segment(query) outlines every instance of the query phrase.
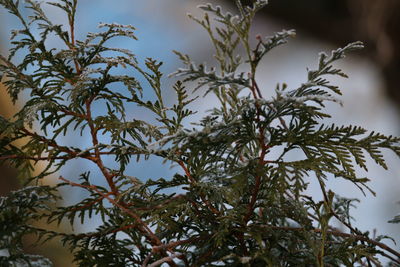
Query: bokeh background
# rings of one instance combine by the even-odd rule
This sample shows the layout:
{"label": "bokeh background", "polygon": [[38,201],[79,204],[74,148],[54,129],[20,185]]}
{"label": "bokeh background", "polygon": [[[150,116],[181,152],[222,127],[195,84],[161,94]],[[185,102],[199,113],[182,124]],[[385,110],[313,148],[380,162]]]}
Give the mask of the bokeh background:
{"label": "bokeh background", "polygon": [[[399,88],[400,62],[400,0],[311,0],[307,1],[287,0],[270,0],[270,5],[257,15],[253,30],[253,34],[270,35],[282,29],[297,29],[297,37],[288,44],[274,50],[267,56],[259,70],[258,80],[266,97],[273,94],[276,83],[285,82],[292,88],[306,81],[306,67],[316,67],[318,52],[323,51],[329,52],[350,42],[358,40],[365,42],[366,47],[363,51],[351,54],[337,65],[349,75],[350,79],[333,80],[342,87],[344,107],[333,105],[328,106],[329,111],[333,116],[330,123],[359,125],[385,134],[400,135],[400,92]],[[199,17],[203,13],[195,7],[202,3],[208,2],[224,6],[228,10],[235,12],[233,1],[163,0],[79,0],[76,24],[77,39],[83,39],[88,31],[96,31],[98,22],[114,22],[134,25],[137,29],[138,43],[120,39],[116,46],[132,49],[138,56],[140,61],[150,57],[163,61],[163,72],[170,73],[181,65],[171,50],[176,50],[193,55],[194,59],[200,62],[207,62],[210,67],[213,63],[213,52],[206,33],[194,22],[186,17],[187,12]],[[390,153],[385,153],[390,171],[386,171],[370,162],[370,166],[368,176],[373,178],[371,186],[377,193],[376,197],[369,195],[365,197],[353,186],[342,181],[331,180],[328,185],[343,196],[360,198],[361,202],[353,213],[358,228],[392,236],[400,243],[400,226],[386,223],[395,215],[400,213],[400,160]],[[142,179],[163,177],[168,178],[173,174],[174,170],[165,165],[160,167],[160,162],[154,159],[141,164],[131,164],[129,173]],[[70,257],[66,251],[53,243],[39,250],[29,246],[27,241],[27,250],[46,254],[55,262],[55,266],[71,266]],[[16,20],[0,8],[0,45],[2,53],[6,54],[9,47],[9,30],[20,27]],[[18,187],[15,177],[16,170],[4,165],[0,169],[0,195]],[[95,173],[95,168],[80,161],[74,161],[60,174],[70,179],[76,179],[81,172],[89,170]],[[0,115],[10,117],[19,107],[11,104],[2,86],[0,92]],[[205,111],[217,103],[212,97],[196,102],[195,107],[200,110],[194,119],[200,118]],[[82,191],[64,192],[65,203],[72,203],[83,197]],[[59,23],[67,23],[63,13],[56,9],[47,7],[51,18]],[[85,136],[75,136],[65,142],[73,141],[75,146],[88,144],[89,139]],[[86,231],[96,226],[96,219],[74,230],[78,231]],[[165,77],[165,96],[174,99],[169,88],[172,81]],[[311,186],[310,191],[318,198],[318,189]],[[56,183],[57,176],[46,179],[50,183]],[[146,116],[131,110],[131,116]]]}

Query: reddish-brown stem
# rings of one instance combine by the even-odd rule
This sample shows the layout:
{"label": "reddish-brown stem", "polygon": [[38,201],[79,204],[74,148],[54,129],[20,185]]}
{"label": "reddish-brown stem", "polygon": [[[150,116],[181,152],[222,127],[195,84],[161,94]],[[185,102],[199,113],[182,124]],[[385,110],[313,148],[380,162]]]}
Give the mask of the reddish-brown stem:
{"label": "reddish-brown stem", "polygon": [[95,162],[99,168],[106,179],[109,186],[110,186],[111,190],[115,196],[119,195],[118,189],[113,181],[114,175],[109,172],[104,165],[102,160],[98,146],[97,129],[96,129],[92,119],[91,110],[91,105],[94,98],[94,96],[93,96],[85,101],[86,109],[86,118],[88,122],[92,139],[92,143],[94,147],[95,157]]}
{"label": "reddish-brown stem", "polygon": [[332,215],[344,225],[351,231],[356,234],[360,234],[360,232],[355,229],[349,224],[340,218],[328,203],[328,196],[324,187],[322,183],[320,181],[320,187],[323,194],[324,200],[328,207],[329,207],[329,211],[333,214]]}
{"label": "reddish-brown stem", "polygon": [[252,80],[252,82],[253,86],[257,92],[258,94],[258,96],[261,100],[263,97],[261,93],[261,91],[256,81],[255,82],[255,78],[253,75]]}
{"label": "reddish-brown stem", "polygon": [[[77,157],[89,160],[95,163],[96,163],[96,157],[95,153],[89,153],[89,152],[82,154],[79,152],[74,151],[70,150],[66,151],[62,150],[62,151],[70,155],[68,156],[55,156],[57,157],[49,156],[38,156],[38,157],[22,155],[8,155],[0,156],[0,160],[15,159],[27,159],[37,161],[41,161],[60,160],[65,160],[75,158]],[[116,155],[116,153],[115,152],[103,151],[104,152],[99,151],[98,155]],[[145,152],[131,152],[130,155],[145,154]],[[58,146],[52,146],[58,148],[60,147]]]}
{"label": "reddish-brown stem", "polygon": [[112,195],[112,192],[109,192],[103,196],[101,196],[101,197],[90,202],[84,205],[77,208],[71,210],[71,211],[75,211],[83,209],[91,206],[103,200],[104,198],[110,196],[108,195]]}
{"label": "reddish-brown stem", "polygon": [[[263,126],[262,128],[261,121],[261,108],[256,99],[262,98],[261,92],[253,76],[251,80],[252,80],[252,86],[250,89],[253,95],[255,101],[256,113],[256,122],[258,126],[259,136],[259,143],[261,148],[261,152],[260,152],[258,165],[261,169],[268,162],[264,160],[268,147],[265,143],[265,130]],[[253,214],[254,208],[261,185],[262,179],[262,173],[256,173],[255,180],[255,184],[251,196],[250,201],[247,207],[247,212],[243,220],[244,221],[243,226],[245,227]],[[237,236],[245,256],[248,252],[246,247],[243,233],[237,234]]]}
{"label": "reddish-brown stem", "polygon": [[59,160],[64,160],[73,158],[73,156],[68,156],[50,157],[34,157],[30,156],[14,155],[3,155],[5,156],[0,156],[0,160],[15,159],[24,159],[36,161],[42,161]]}
{"label": "reddish-brown stem", "polygon": [[[203,194],[200,194],[200,197],[205,204],[210,210],[210,211],[216,215],[220,215],[220,214],[219,210],[218,210],[214,207],[212,205],[206,198]],[[183,161],[179,161],[178,164],[181,166],[189,180],[190,183],[192,184],[196,184],[196,180],[194,179],[185,165]]]}
{"label": "reddish-brown stem", "polygon": [[168,255],[161,259],[160,259],[153,263],[149,265],[142,265],[142,267],[154,267],[161,266],[163,263],[168,262],[173,262],[174,257],[175,258],[178,258],[182,255],[180,254],[175,254],[175,253],[169,256]]}
{"label": "reddish-brown stem", "polygon": [[74,112],[70,110],[64,109],[60,109],[60,111],[67,115],[68,115],[81,118],[86,120],[87,118],[85,114],[81,114],[76,112]]}
{"label": "reddish-brown stem", "polygon": [[[151,256],[155,253],[159,253],[167,249],[171,249],[176,247],[180,245],[186,244],[198,241],[202,239],[206,239],[203,237],[193,237],[186,240],[182,240],[171,242],[170,243],[157,246],[153,246],[151,253],[148,255],[142,265],[143,266],[147,266],[147,265],[150,260]],[[181,254],[181,255],[178,256],[178,258],[182,258],[186,263],[188,267],[188,265],[187,260],[185,256]]]}
{"label": "reddish-brown stem", "polygon": [[194,208],[194,210],[197,215],[197,216],[201,217],[202,215],[202,213],[201,213],[199,208],[196,202],[192,200],[189,200],[189,201],[192,205]]}
{"label": "reddish-brown stem", "polygon": [[[86,108],[86,115],[84,116],[88,123],[90,129],[90,133],[92,138],[92,143],[94,147],[94,156],[93,161],[99,168],[106,179],[108,184],[110,187],[112,194],[116,197],[120,196],[118,189],[113,180],[114,174],[110,173],[104,165],[102,160],[100,151],[98,147],[99,142],[97,135],[98,130],[95,126],[92,117],[91,110],[91,106],[94,96],[86,100],[85,104]],[[112,204],[118,207],[136,220],[140,226],[141,231],[149,238],[150,242],[157,245],[161,245],[161,241],[158,238],[151,230],[141,219],[137,214],[126,208],[126,204],[122,202],[114,200],[107,195],[105,195],[99,191],[95,186],[90,189],[94,190],[105,198],[109,200]],[[176,265],[172,262],[168,263],[172,266]],[[79,186],[77,183],[75,186]]]}
{"label": "reddish-brown stem", "polygon": [[[251,91],[255,100],[256,112],[256,123],[258,124],[259,138],[259,143],[261,150],[259,157],[259,161],[258,165],[260,169],[265,166],[266,162],[264,159],[266,154],[268,147],[265,142],[265,128],[261,124],[261,108],[257,100],[258,98],[262,98],[262,96],[254,77],[252,79],[252,84]],[[251,197],[248,205],[247,212],[244,218],[244,225],[246,225],[253,213],[254,208],[261,185],[262,179],[262,174],[257,174],[256,172],[255,183]],[[258,97],[257,95],[258,92]]]}
{"label": "reddish-brown stem", "polygon": [[180,245],[186,244],[198,241],[202,239],[206,239],[206,237],[193,237],[186,240],[182,240],[171,242],[167,244],[165,244],[158,246],[154,246],[152,249],[152,251],[156,252],[160,252],[159,251],[171,248],[174,248]]}
{"label": "reddish-brown stem", "polygon": [[[162,242],[160,240],[152,231],[147,225],[147,224],[143,222],[139,215],[124,206],[124,205],[113,199],[109,196],[111,194],[105,194],[99,190],[96,186],[92,185],[84,185],[70,181],[62,177],[58,178],[72,186],[79,187],[94,191],[110,202],[110,203],[119,208],[135,220],[138,225],[137,229],[143,233],[144,235],[153,246],[155,245],[158,246],[162,245]],[[176,264],[172,261],[167,263],[171,266],[176,266]],[[162,257],[167,255],[164,250],[161,253]]]}
{"label": "reddish-brown stem", "polygon": [[75,41],[74,26],[74,20],[71,20],[70,23],[70,28],[71,38],[71,42],[72,46],[75,46]]}
{"label": "reddish-brown stem", "polygon": [[178,164],[181,166],[189,180],[191,184],[196,184],[196,182],[193,178],[186,166],[183,161],[179,161]]}
{"label": "reddish-brown stem", "polygon": [[[96,153],[87,152],[83,153],[79,151],[75,151],[68,148],[69,147],[61,146],[57,145],[54,141],[50,140],[38,135],[35,136],[39,139],[44,143],[52,147],[59,149],[59,150],[68,154],[68,156],[55,156],[57,157],[49,156],[41,156],[33,157],[35,156],[17,155],[6,155],[0,156],[0,160],[15,159],[27,159],[37,161],[63,160],[71,159],[77,157],[89,160],[96,163]],[[100,151],[99,149],[98,155],[102,156],[105,155],[116,155],[116,153],[111,151]],[[147,151],[131,151],[126,154],[132,155],[136,155],[147,154]],[[36,134],[32,133],[32,136]]]}

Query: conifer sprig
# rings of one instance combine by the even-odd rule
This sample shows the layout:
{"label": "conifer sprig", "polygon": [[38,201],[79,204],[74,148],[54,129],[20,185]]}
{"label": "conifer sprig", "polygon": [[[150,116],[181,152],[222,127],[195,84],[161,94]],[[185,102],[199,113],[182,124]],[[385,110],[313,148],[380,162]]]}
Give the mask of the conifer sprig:
{"label": "conifer sprig", "polygon": [[[65,11],[69,25],[59,25],[49,20],[38,1],[0,0],[0,5],[20,20],[22,29],[12,31],[12,46],[9,56],[0,56],[0,74],[14,103],[25,91],[31,95],[12,119],[0,118],[0,161],[14,165],[25,182],[33,184],[0,199],[0,249],[6,250],[10,256],[0,256],[0,264],[16,265],[51,266],[51,262],[42,257],[25,254],[22,248],[22,236],[34,232],[42,242],[57,238],[73,252],[75,262],[80,266],[250,266],[380,266],[378,254],[400,265],[400,253],[380,241],[387,236],[374,236],[355,227],[350,211],[358,200],[341,197],[325,185],[326,181],[336,177],[350,181],[361,190],[373,192],[366,177],[359,177],[356,167],[368,171],[367,157],[387,169],[381,150],[388,149],[400,156],[400,138],[368,131],[358,126],[327,125],[323,119],[330,116],[325,109],[326,102],[340,102],[341,90],[327,79],[328,75],[348,76],[332,65],[348,52],[362,48],[362,43],[354,42],[329,54],[321,53],[315,70],[308,70],[308,81],[293,89],[278,85],[272,98],[264,99],[263,92],[270,90],[258,82],[258,65],[270,50],[284,44],[296,33],[292,30],[285,30],[269,37],[251,36],[250,30],[254,16],[267,2],[259,0],[248,6],[237,0],[238,16],[210,4],[199,6],[206,13],[202,19],[189,16],[206,30],[214,47],[217,66],[211,67],[193,62],[189,55],[175,51],[184,66],[170,76],[183,77],[171,89],[176,95],[176,103],[171,106],[166,105],[161,62],[148,57],[142,64],[130,50],[108,46],[109,40],[124,37],[136,41],[135,28],[129,25],[101,23],[97,33],[89,33],[85,40],[75,40],[77,0],[65,0],[47,3]],[[128,175],[131,166],[149,158],[158,157],[180,169],[171,177],[145,179]],[[68,162],[75,159],[84,160],[97,167],[97,172],[83,172],[79,178],[61,177],[57,187],[39,186],[41,179],[64,169]],[[189,96],[195,89],[214,95],[220,102],[191,128],[184,125],[196,111],[190,106],[196,99]],[[70,234],[33,227],[32,222],[45,219],[49,223],[88,224],[93,217],[100,218],[100,226],[88,232]],[[55,202],[58,198],[56,191],[63,187],[85,191],[88,195],[74,204],[63,206]],[[91,142],[87,147],[77,147],[61,138],[77,133],[89,138]],[[311,181],[319,184],[323,199],[318,201],[306,191]],[[51,33],[57,36],[66,47],[51,47],[47,41]],[[132,107],[150,112],[145,116],[128,116],[127,110]],[[46,167],[39,174],[31,172],[40,160]],[[336,229],[333,218],[341,223],[346,231]],[[27,8],[32,14],[25,19],[21,8]],[[150,100],[143,95],[145,90],[151,91],[154,97]],[[115,160],[111,167],[105,159],[111,157]],[[294,152],[300,156],[295,160],[289,158]],[[24,55],[21,60],[16,60],[17,52]],[[398,215],[389,222],[399,223]],[[32,34],[34,26],[40,33]],[[143,119],[152,115],[151,120]]]}

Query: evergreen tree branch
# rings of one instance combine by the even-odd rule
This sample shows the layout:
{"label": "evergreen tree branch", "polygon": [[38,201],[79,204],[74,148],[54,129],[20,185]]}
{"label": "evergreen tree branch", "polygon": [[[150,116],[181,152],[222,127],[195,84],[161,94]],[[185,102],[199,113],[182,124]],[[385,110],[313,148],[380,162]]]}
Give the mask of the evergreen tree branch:
{"label": "evergreen tree branch", "polygon": [[[205,204],[209,209],[211,212],[218,216],[219,214],[220,216],[220,211],[214,207],[212,205],[206,197],[201,192],[200,197]],[[184,171],[190,182],[190,184],[195,185],[196,183],[196,179],[195,181],[189,171],[185,165],[186,164],[182,161],[179,161],[178,163],[182,168]]]}
{"label": "evergreen tree branch", "polygon": [[[265,157],[268,147],[265,142],[265,129],[262,125],[261,120],[261,108],[256,100],[262,97],[261,93],[255,80],[253,75],[252,79],[253,84],[251,88],[252,93],[255,101],[256,111],[257,112],[255,121],[258,126],[258,131],[259,136],[258,140],[260,148],[260,153],[259,157],[258,168],[262,169],[266,165]],[[244,225],[246,225],[250,218],[254,210],[254,205],[255,205],[262,181],[262,175],[257,173],[262,171],[256,170],[255,184],[253,190],[249,204],[248,203],[247,213],[244,218]]]}
{"label": "evergreen tree branch", "polygon": [[100,152],[98,146],[99,142],[98,141],[97,135],[98,129],[94,126],[91,113],[91,106],[93,99],[94,101],[95,96],[93,96],[88,99],[87,99],[85,103],[86,109],[86,115],[92,139],[93,146],[95,147],[94,152],[95,150],[95,156],[94,161],[97,165],[103,174],[114,195],[117,197],[119,196],[119,192],[113,180],[115,176],[115,175],[110,173],[106,168],[101,158]]}
{"label": "evergreen tree branch", "polygon": [[[352,239],[359,241],[363,241],[373,245],[381,248],[385,251],[389,252],[395,256],[399,258],[400,258],[400,253],[386,245],[386,244],[373,240],[363,235],[345,233],[338,231],[327,230],[326,233],[334,236]],[[283,226],[263,225],[254,225],[255,226],[253,227],[258,227],[262,229],[267,229],[287,231],[307,231],[307,230],[301,227],[289,227]],[[317,233],[321,233],[325,230],[323,230],[319,228],[318,228],[311,229],[312,232]],[[390,259],[399,264],[400,264],[400,260],[392,258],[390,258]],[[389,255],[384,254],[387,256],[392,257]],[[249,225],[249,226],[253,226],[253,225]]]}
{"label": "evergreen tree branch", "polygon": [[[106,199],[112,204],[120,209],[131,217],[136,221],[138,225],[137,229],[142,232],[149,242],[153,244],[159,246],[163,244],[160,240],[137,214],[130,210],[131,209],[126,208],[124,203],[119,203],[107,195],[98,190],[96,186],[92,185],[84,185],[72,182],[60,176],[59,179],[71,185],[71,186],[84,188],[89,190],[93,190]],[[166,262],[171,266],[176,266],[176,264],[171,260]],[[159,252],[163,255],[165,255],[165,250],[164,250]]]}
{"label": "evergreen tree branch", "polygon": [[[19,175],[29,182],[38,184],[42,178],[61,170],[71,159],[88,160],[96,165],[96,178],[104,178],[106,186],[94,185],[89,172],[83,172],[76,183],[62,177],[56,187],[28,186],[0,199],[0,248],[8,248],[10,256],[0,258],[0,266],[19,265],[22,261],[32,265],[50,266],[49,260],[24,253],[21,241],[26,234],[35,233],[43,243],[58,237],[74,254],[74,260],[81,266],[109,265],[122,266],[299,266],[380,265],[377,254],[399,264],[399,252],[381,242],[386,236],[371,237],[354,226],[350,210],[358,200],[339,196],[326,188],[325,181],[334,176],[351,182],[364,193],[364,188],[375,194],[369,186],[370,178],[358,177],[357,167],[368,171],[368,157],[384,168],[388,168],[382,153],[385,148],[400,156],[400,138],[368,131],[358,126],[324,125],[324,119],[330,116],[324,108],[327,102],[340,103],[341,90],[329,81],[326,76],[348,76],[332,65],[348,52],[363,47],[359,41],[335,50],[330,54],[320,53],[316,70],[307,70],[307,81],[291,90],[285,83],[278,84],[273,97],[265,99],[256,78],[260,62],[269,51],[285,43],[296,34],[293,30],[284,30],[268,37],[256,36],[252,45],[251,24],[258,10],[266,5],[265,0],[256,0],[249,4],[237,0],[238,16],[209,4],[199,6],[206,13],[202,19],[189,16],[205,29],[215,50],[216,67],[197,64],[186,54],[175,52],[184,65],[173,74],[184,77],[173,86],[176,96],[176,104],[169,105],[164,96],[168,94],[163,85],[162,63],[149,57],[142,64],[129,49],[105,46],[109,41],[121,36],[137,41],[133,26],[114,23],[101,23],[99,32],[91,33],[82,41],[76,39],[77,25],[75,19],[78,0],[64,0],[46,3],[61,9],[69,17],[65,28],[49,20],[38,1],[26,0],[22,7],[17,0],[0,0],[0,5],[21,20],[22,28],[12,32],[12,46],[9,57],[0,56],[0,74],[13,101],[19,100],[22,94],[31,96],[12,119],[0,118],[0,161],[9,163],[18,168]],[[160,178],[131,176],[133,158],[137,160],[136,166],[154,156],[181,168],[173,175],[166,171]],[[191,128],[182,122],[196,112],[190,105],[197,98],[189,98],[188,87],[195,91],[204,89],[204,95],[213,94],[219,103]],[[97,228],[81,234],[69,234],[32,227],[32,223],[43,218],[59,224],[65,221],[74,227],[78,218],[82,225],[95,216],[101,223]],[[86,195],[76,203],[64,206],[56,202],[55,191],[64,186],[86,190]],[[89,134],[91,147],[76,148],[61,137]],[[318,179],[324,199],[317,202],[307,191],[309,179]],[[49,36],[57,38],[65,44],[66,48],[50,47]],[[41,160],[46,167],[38,174],[32,173],[33,165]],[[350,233],[336,229],[331,221],[335,217]],[[30,13],[26,20],[21,8],[26,8]],[[128,115],[131,108],[139,108],[140,112]],[[297,151],[300,156],[295,161],[291,158]],[[22,146],[16,145],[19,140],[27,141]],[[115,158],[111,165],[106,158]],[[397,216],[389,222],[397,223]]]}

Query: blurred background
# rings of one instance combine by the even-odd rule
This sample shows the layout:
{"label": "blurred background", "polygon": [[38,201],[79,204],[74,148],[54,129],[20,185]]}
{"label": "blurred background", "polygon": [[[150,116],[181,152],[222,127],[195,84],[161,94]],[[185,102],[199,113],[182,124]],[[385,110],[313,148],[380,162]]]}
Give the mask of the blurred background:
{"label": "blurred background", "polygon": [[[329,52],[350,42],[360,40],[366,43],[366,49],[349,55],[337,65],[349,75],[349,79],[334,79],[334,83],[339,84],[343,92],[344,107],[329,105],[327,111],[333,115],[329,122],[346,125],[354,124],[389,135],[400,135],[400,91],[398,87],[398,79],[400,72],[400,0],[311,0],[307,1],[285,0],[271,0],[269,5],[257,15],[253,30],[253,34],[270,35],[282,29],[297,29],[297,37],[288,44],[275,49],[267,56],[259,70],[257,78],[265,97],[273,94],[276,83],[285,81],[291,89],[306,81],[306,67],[315,68],[319,51]],[[152,0],[143,1],[121,0],[110,1],[104,0],[81,0],[78,4],[76,25],[77,39],[83,39],[88,31],[96,31],[98,22],[112,22],[135,25],[139,42],[132,42],[121,39],[115,46],[132,49],[141,60],[151,57],[164,62],[163,71],[168,74],[181,65],[172,51],[174,49],[191,55],[200,63],[206,61],[210,67],[213,63],[213,53],[206,33],[194,22],[186,17],[187,12],[199,17],[203,15],[195,6],[207,2],[224,6],[228,10],[235,12],[233,1],[170,0],[166,1]],[[378,233],[390,235],[400,242],[400,226],[386,223],[395,215],[400,213],[400,160],[390,153],[385,153],[390,171],[386,171],[370,162],[368,177],[373,178],[370,185],[377,193],[376,197],[369,195],[365,197],[354,187],[339,180],[332,180],[328,186],[345,197],[357,197],[362,201],[353,212],[358,229],[372,231],[376,229]],[[174,171],[167,166],[160,168],[148,168],[160,161],[154,159],[140,165],[131,165],[130,173],[142,179],[163,177],[170,178]],[[2,54],[8,54],[10,30],[21,27],[15,19],[1,8],[0,13],[0,45]],[[68,255],[62,248],[50,243],[47,248],[36,250],[27,245],[27,250],[45,254],[55,262],[55,266],[72,266]],[[15,177],[16,170],[4,165],[0,169],[0,195],[4,195],[9,191],[18,187]],[[61,175],[71,179],[88,170],[95,172],[92,166],[79,161],[73,161]],[[5,92],[4,87],[0,87],[0,115],[10,117],[19,107],[12,105]],[[213,98],[195,102],[200,111],[196,116],[200,117],[205,111],[217,103]],[[63,13],[56,9],[47,7],[51,18],[59,23],[65,23],[66,19]],[[72,203],[83,197],[82,192],[65,193],[65,203]],[[165,77],[165,97],[173,96],[169,90],[172,81]],[[73,140],[84,146],[88,144],[89,138],[75,136]],[[76,230],[83,231],[93,228],[96,224],[95,219],[92,224],[87,224]],[[310,191],[318,197],[317,188],[311,186]],[[49,183],[56,182],[58,176],[47,179]]]}

